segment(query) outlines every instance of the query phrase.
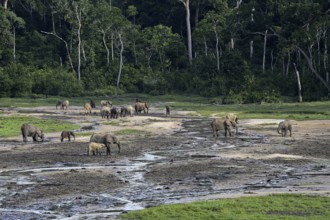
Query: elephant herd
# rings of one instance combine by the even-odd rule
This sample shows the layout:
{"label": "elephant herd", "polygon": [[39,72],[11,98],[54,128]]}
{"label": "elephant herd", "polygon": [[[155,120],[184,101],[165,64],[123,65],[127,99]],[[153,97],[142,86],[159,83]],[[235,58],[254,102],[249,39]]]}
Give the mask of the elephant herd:
{"label": "elephant herd", "polygon": [[[90,138],[90,142],[87,149],[87,155],[93,154],[94,155],[98,154],[101,155],[101,153],[100,148],[105,147],[106,149],[106,153],[107,155],[111,155],[111,151],[110,146],[115,144],[118,148],[118,153],[120,153],[120,143],[119,139],[115,136],[108,133],[102,133],[100,134],[93,134]],[[27,137],[32,137],[33,141],[38,141],[39,138],[43,143],[44,139],[44,134],[43,130],[31,124],[25,123],[21,126],[21,132],[23,137],[23,141],[27,143]],[[69,140],[67,141],[71,141],[72,136],[74,141],[75,139],[75,133],[72,131],[68,131],[66,130],[61,132],[61,142],[63,142],[65,138]]]}
{"label": "elephant herd", "polygon": [[[101,101],[101,109],[100,111],[102,118],[118,118],[118,116],[123,117],[127,115],[133,116],[134,112],[136,114],[143,112],[148,114],[149,108],[146,102],[137,101],[134,106],[129,105],[120,107],[113,106],[111,101]],[[110,145],[117,145],[118,149],[118,153],[120,153],[120,143],[119,139],[115,136],[108,133],[103,133],[101,134],[94,134],[90,137],[90,141],[87,148],[87,155],[101,155],[101,148],[106,148],[106,154],[111,155]],[[231,129],[235,128],[237,135],[238,131],[238,117],[232,113],[228,113],[225,117],[221,118],[216,118],[212,120],[211,125],[213,136],[218,138],[220,130],[224,130],[224,136],[227,137],[227,135],[232,136]],[[27,142],[27,137],[32,137],[33,141],[38,141],[39,138],[43,142],[45,137],[43,130],[31,124],[25,123],[21,127],[21,132],[24,142]],[[278,124],[277,131],[282,137],[287,136],[288,131],[290,134],[290,138],[292,135],[292,121],[286,120],[282,121]],[[61,143],[66,139],[70,142],[72,137],[75,141],[75,133],[72,131],[65,131],[61,132]],[[91,113],[92,108],[95,108],[95,102],[91,99],[89,103],[85,103],[84,107],[85,113]],[[63,101],[59,101],[56,105],[56,109],[59,105],[63,109],[67,109],[69,105],[68,99]],[[165,105],[166,112],[166,116],[170,114],[170,107]]]}
{"label": "elephant herd", "polygon": [[[235,114],[231,113],[229,113],[223,118],[216,118],[212,120],[211,125],[212,130],[213,134],[213,137],[219,136],[218,131],[220,130],[224,130],[224,135],[226,138],[228,133],[230,137],[231,135],[231,129],[234,128],[236,129],[236,135],[238,132],[238,118]],[[290,132],[290,138],[292,135],[292,122],[288,120],[284,120],[279,123],[277,128],[277,132],[283,137],[287,136],[287,133]]]}

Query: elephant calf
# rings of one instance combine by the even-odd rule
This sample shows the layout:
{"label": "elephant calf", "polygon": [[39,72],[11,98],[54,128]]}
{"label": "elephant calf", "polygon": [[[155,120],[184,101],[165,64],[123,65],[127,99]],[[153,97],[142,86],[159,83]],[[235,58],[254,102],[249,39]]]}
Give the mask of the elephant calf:
{"label": "elephant calf", "polygon": [[73,137],[75,141],[75,133],[72,131],[62,131],[61,136],[61,142],[63,142],[64,138],[68,138],[68,141],[72,140],[71,139],[71,137]]}
{"label": "elephant calf", "polygon": [[42,130],[37,127],[30,124],[24,123],[21,127],[21,132],[23,137],[23,141],[26,142],[27,142],[27,137],[32,137],[33,139],[33,141],[37,141],[37,137],[40,137],[43,143],[44,139],[44,134]]}
{"label": "elephant calf", "polygon": [[87,156],[91,155],[91,152],[94,156],[98,154],[99,155],[101,155],[101,151],[103,147],[104,147],[106,146],[102,143],[100,143],[90,142],[87,149]]}
{"label": "elephant calf", "polygon": [[117,137],[114,136],[110,134],[106,133],[102,133],[100,134],[93,134],[90,139],[90,142],[100,143],[104,144],[107,150],[107,155],[111,155],[111,150],[110,148],[111,144],[116,144],[118,148],[118,153],[120,153],[120,142]]}
{"label": "elephant calf", "polygon": [[281,122],[280,122],[277,129],[277,132],[282,135],[282,137],[286,136],[287,135],[287,131],[291,132],[290,133],[290,138],[292,135],[292,123],[290,121],[286,120]]}
{"label": "elephant calf", "polygon": [[217,137],[219,136],[218,131],[221,130],[225,130],[225,137],[227,137],[227,134],[228,132],[230,137],[231,135],[231,127],[232,127],[236,126],[235,122],[228,120],[230,119],[216,118],[211,122],[211,126],[213,133],[213,137],[217,136]]}
{"label": "elephant calf", "polygon": [[90,103],[85,103],[84,106],[85,115],[88,114],[90,114],[91,116],[92,108],[91,106]]}

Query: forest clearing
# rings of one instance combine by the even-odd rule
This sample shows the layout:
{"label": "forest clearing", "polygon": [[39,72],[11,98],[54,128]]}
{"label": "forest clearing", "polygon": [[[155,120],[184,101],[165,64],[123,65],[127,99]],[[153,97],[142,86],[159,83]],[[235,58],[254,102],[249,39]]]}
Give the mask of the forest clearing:
{"label": "forest clearing", "polygon": [[[212,137],[211,122],[213,117],[203,117],[195,112],[172,108],[171,115],[165,115],[164,103],[152,103],[148,114],[142,114],[129,117],[108,120],[100,117],[99,110],[93,110],[92,115],[85,115],[82,107],[73,105],[66,110],[56,110],[54,106],[2,108],[1,117],[8,117],[21,115],[40,118],[44,120],[55,120],[72,123],[79,126],[75,131],[76,135],[75,140],[61,142],[60,132],[45,133],[45,142],[32,142],[32,138],[28,138],[28,142],[24,143],[18,129],[17,136],[0,138],[0,183],[0,219],[99,219],[118,218],[118,214],[163,204],[186,203],[195,201],[265,195],[277,193],[330,195],[329,159],[330,127],[330,120],[293,120],[292,136],[281,137],[276,130],[281,119],[243,119],[239,121],[238,133],[232,132],[233,136],[225,138],[222,130],[217,138]],[[121,141],[121,153],[119,154],[116,146],[112,146],[111,155],[106,157],[105,148],[101,156],[87,156],[87,148],[91,133],[109,132],[116,135]]]}

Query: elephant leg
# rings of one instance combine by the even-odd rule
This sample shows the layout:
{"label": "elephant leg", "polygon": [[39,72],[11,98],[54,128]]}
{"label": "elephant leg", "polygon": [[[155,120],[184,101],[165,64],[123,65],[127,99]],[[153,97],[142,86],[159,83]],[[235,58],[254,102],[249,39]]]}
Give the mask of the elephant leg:
{"label": "elephant leg", "polygon": [[68,141],[70,141],[70,135],[68,135]]}
{"label": "elephant leg", "polygon": [[106,155],[111,155],[111,152],[110,145],[108,142],[106,145],[106,151],[107,151]]}
{"label": "elephant leg", "polygon": [[117,143],[118,151],[119,154],[121,151],[120,144]]}
{"label": "elephant leg", "polygon": [[62,135],[61,140],[62,143],[64,138],[64,137]]}
{"label": "elephant leg", "polygon": [[37,141],[37,134],[36,132],[33,136],[33,141]]}

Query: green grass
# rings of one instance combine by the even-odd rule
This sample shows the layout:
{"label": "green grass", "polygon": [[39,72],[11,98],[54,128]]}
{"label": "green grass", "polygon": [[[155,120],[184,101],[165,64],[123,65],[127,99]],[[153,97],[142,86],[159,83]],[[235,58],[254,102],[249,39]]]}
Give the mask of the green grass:
{"label": "green grass", "polygon": [[142,210],[129,212],[120,216],[123,219],[148,220],[166,220],[170,219],[185,220],[209,220],[213,219],[230,220],[242,219],[247,220],[272,220],[285,219],[289,220],[304,219],[312,219],[323,220],[330,219],[330,197],[282,194],[280,195],[274,195],[259,197],[246,197],[234,199],[227,199],[197,202],[185,204],[163,205],[157,207],[147,208]]}
{"label": "green grass", "polygon": [[0,98],[0,107],[26,107],[49,106],[55,106],[57,100],[69,99],[70,105],[83,106],[83,104],[91,99],[95,100],[96,104],[99,105],[100,100],[105,99],[112,100],[113,104],[118,106],[126,104],[134,104],[136,96],[149,103],[152,109],[155,103],[160,103],[160,107],[167,104],[171,106],[172,111],[175,110],[196,111],[192,115],[200,114],[205,117],[209,117],[215,114],[218,117],[224,116],[226,113],[231,112],[236,113],[240,119],[259,118],[291,119],[296,120],[330,119],[330,101],[325,101],[297,103],[274,103],[270,104],[266,103],[260,104],[244,104],[222,105],[218,105],[210,104],[210,98],[206,98],[198,96],[171,95],[155,96],[150,96],[143,94],[128,94],[117,97],[110,97],[106,98],[102,97],[78,97],[70,98],[56,97],[32,99],[28,98]]}
{"label": "green grass", "polygon": [[80,127],[77,125],[61,121],[53,120],[45,120],[32,117],[18,116],[0,116],[0,137],[5,137],[16,136],[21,134],[20,128],[23,123],[29,123],[34,125],[38,127],[44,131],[44,133],[51,132],[58,132],[64,130],[72,130],[77,129]]}

